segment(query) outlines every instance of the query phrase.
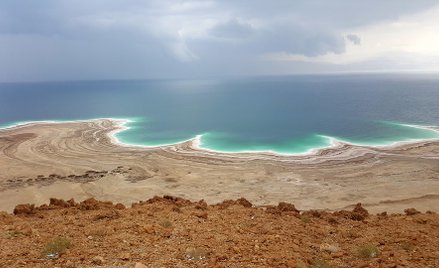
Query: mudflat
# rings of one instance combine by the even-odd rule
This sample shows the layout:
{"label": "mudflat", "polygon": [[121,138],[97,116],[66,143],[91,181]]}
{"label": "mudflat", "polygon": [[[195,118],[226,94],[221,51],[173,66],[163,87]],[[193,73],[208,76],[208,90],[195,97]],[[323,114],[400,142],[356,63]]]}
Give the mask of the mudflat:
{"label": "mudflat", "polygon": [[363,147],[340,143],[331,148],[321,150],[310,155],[289,156],[255,153],[241,153],[235,154],[217,153],[198,149],[195,141],[164,147],[144,148],[118,144],[111,135],[122,128],[121,122],[107,119],[77,122],[57,123],[36,123],[0,130],[0,210],[11,212],[18,203],[44,204],[52,197],[67,199],[72,198],[79,201],[92,197],[128,205],[158,195],[170,195],[193,200],[204,199],[208,204],[244,197],[257,206],[276,204],[281,201],[292,203],[300,210],[317,209],[336,210],[352,208],[353,204],[360,202],[371,212],[402,212],[405,208],[414,207],[421,211],[437,210],[439,202],[439,141],[416,142],[384,148]]}

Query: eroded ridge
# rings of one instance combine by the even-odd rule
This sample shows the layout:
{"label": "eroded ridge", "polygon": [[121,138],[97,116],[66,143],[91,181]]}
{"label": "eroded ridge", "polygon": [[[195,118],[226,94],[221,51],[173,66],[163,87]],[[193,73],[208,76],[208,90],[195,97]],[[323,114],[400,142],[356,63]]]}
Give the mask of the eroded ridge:
{"label": "eroded ridge", "polygon": [[422,213],[413,208],[405,210],[405,214],[389,214],[384,212],[373,216],[358,203],[351,211],[344,210],[331,213],[317,210],[300,211],[291,203],[281,202],[276,205],[257,207],[244,198],[224,201],[215,205],[209,205],[203,200],[195,202],[173,196],[165,196],[134,203],[128,209],[123,205],[89,199],[78,203],[72,200],[51,199],[48,205],[36,206],[28,204],[15,206],[14,215],[0,212],[0,267],[7,267],[174,267],[366,267],[437,267],[439,263],[438,247],[439,243],[439,216],[433,212]]}

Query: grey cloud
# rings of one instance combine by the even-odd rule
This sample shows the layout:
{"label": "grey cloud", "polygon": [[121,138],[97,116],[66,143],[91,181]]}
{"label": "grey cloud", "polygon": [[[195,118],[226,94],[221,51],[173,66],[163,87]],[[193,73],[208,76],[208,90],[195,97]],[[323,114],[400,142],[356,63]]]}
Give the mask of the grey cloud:
{"label": "grey cloud", "polygon": [[213,36],[221,38],[232,39],[244,39],[250,37],[255,33],[255,29],[253,27],[250,23],[241,21],[236,18],[228,21],[224,23],[220,24],[217,25],[210,30],[210,34]]}
{"label": "grey cloud", "polygon": [[339,54],[345,52],[345,43],[343,38],[338,33],[326,32],[320,29],[308,29],[300,27],[295,28],[283,26],[285,27],[277,27],[269,33],[265,35],[263,35],[261,44],[265,51],[266,52],[284,52],[294,54],[300,54],[311,57],[316,56],[323,55],[329,52]]}
{"label": "grey cloud", "polygon": [[[317,56],[332,52],[337,54],[345,52],[345,43],[343,37],[336,33],[326,32],[320,29],[307,28],[295,25],[284,24],[271,25],[267,28],[257,29],[248,22],[236,19],[233,19],[223,24],[219,24],[210,30],[209,34],[217,38],[239,41],[246,40],[247,42],[237,44],[233,43],[229,44],[232,50],[228,53],[237,54],[243,54],[238,50],[245,50],[245,53],[250,53],[255,54],[259,53],[282,52],[297,54],[302,54],[306,56]],[[215,44],[209,44],[209,48],[215,48]]]}
{"label": "grey cloud", "polygon": [[327,25],[337,27],[353,27],[384,20],[391,20],[396,19],[403,15],[415,13],[432,7],[439,4],[436,0],[421,0],[417,1],[405,0],[388,0],[384,1],[376,0],[363,1],[341,0],[324,1],[322,0],[298,0],[294,1],[288,0],[276,0],[275,2],[263,0],[224,0],[221,2],[235,5],[235,8],[258,17],[267,17],[275,20],[281,17],[286,19],[291,18],[306,24],[315,24]]}
{"label": "grey cloud", "polygon": [[[332,53],[339,54],[345,52],[346,42],[361,43],[360,37],[353,34],[345,35],[351,28],[387,20],[394,20],[403,15],[421,11],[437,5],[437,1],[423,0],[417,1],[407,0],[369,1],[331,0],[279,0],[275,1],[255,0],[153,0],[146,1],[130,0],[37,0],[1,0],[0,5],[0,81],[15,80],[133,78],[173,77],[223,74],[232,72],[236,74],[250,74],[266,69],[268,65],[256,64],[263,53],[282,53],[299,54],[311,57]],[[270,67],[274,70],[282,69]]]}
{"label": "grey cloud", "polygon": [[346,38],[354,44],[356,45],[360,45],[361,43],[361,38],[357,35],[353,34],[350,34],[346,35]]}

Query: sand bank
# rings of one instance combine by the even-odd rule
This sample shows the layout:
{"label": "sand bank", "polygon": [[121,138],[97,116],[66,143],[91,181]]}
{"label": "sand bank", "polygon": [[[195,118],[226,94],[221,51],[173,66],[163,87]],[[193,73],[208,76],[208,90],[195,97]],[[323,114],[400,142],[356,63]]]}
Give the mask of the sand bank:
{"label": "sand bank", "polygon": [[119,144],[114,134],[125,127],[123,120],[101,119],[88,121],[31,123],[0,130],[0,210],[10,211],[18,203],[28,202],[42,204],[50,197],[85,199],[89,196],[127,204],[159,195],[169,194],[194,200],[203,199],[210,203],[220,202],[225,199],[234,199],[244,196],[256,205],[274,204],[281,201],[293,202],[300,209],[341,209],[361,201],[370,211],[400,211],[408,207],[416,207],[420,210],[436,210],[439,202],[439,141],[421,141],[397,144],[389,147],[376,147],[358,146],[337,141],[330,147],[302,155],[281,155],[273,153],[221,153],[200,149],[197,139],[162,147],[140,147]]}

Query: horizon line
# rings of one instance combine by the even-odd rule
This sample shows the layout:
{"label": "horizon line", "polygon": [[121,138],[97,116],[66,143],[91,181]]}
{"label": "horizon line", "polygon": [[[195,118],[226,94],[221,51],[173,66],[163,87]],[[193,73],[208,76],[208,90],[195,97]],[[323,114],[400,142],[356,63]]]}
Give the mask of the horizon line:
{"label": "horizon line", "polygon": [[71,82],[88,82],[111,81],[157,81],[200,80],[226,79],[249,78],[267,77],[310,76],[327,76],[350,75],[354,75],[383,74],[381,75],[390,74],[439,74],[439,69],[425,70],[413,69],[408,70],[381,70],[347,71],[325,72],[309,72],[289,73],[267,74],[252,74],[232,75],[228,75],[189,77],[171,77],[167,78],[163,77],[149,78],[145,77],[145,78],[136,77],[130,78],[108,78],[62,79],[34,80],[22,80],[0,81],[0,84],[14,84],[37,83],[48,83]]}

